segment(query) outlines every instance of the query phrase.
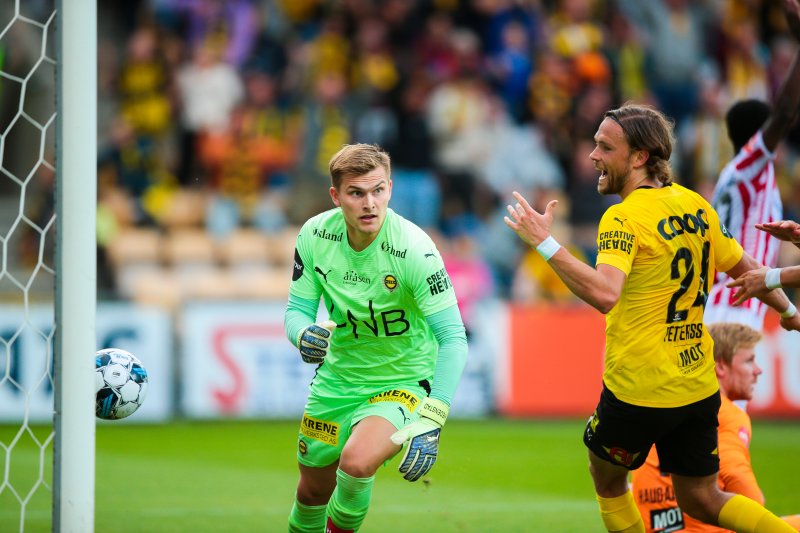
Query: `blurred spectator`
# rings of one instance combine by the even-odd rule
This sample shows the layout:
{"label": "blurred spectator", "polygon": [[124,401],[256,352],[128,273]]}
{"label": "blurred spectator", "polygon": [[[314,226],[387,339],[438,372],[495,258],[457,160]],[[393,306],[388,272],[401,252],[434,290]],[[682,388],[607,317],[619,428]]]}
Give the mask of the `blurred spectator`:
{"label": "blurred spectator", "polygon": [[164,27],[175,33],[182,34],[188,49],[197,49],[212,40],[220,43],[222,47],[220,55],[224,61],[236,67],[241,67],[251,52],[257,34],[255,0],[153,0],[154,14]]}
{"label": "blurred spectator", "polygon": [[755,22],[750,20],[742,20],[732,25],[727,34],[729,41],[728,51],[725,55],[723,65],[731,101],[750,99],[757,99],[763,101],[768,98],[768,89],[766,64],[768,59],[766,47],[757,40]]}
{"label": "blurred spectator", "polygon": [[347,82],[343,74],[335,70],[319,73],[309,99],[303,104],[302,133],[302,141],[293,186],[295,200],[289,203],[292,211],[289,215],[292,220],[299,220],[311,214],[320,212],[330,207],[330,199],[319,195],[308,196],[305,192],[307,187],[330,183],[328,164],[331,156],[345,144],[350,142],[354,112],[352,102],[348,95]]}
{"label": "blurred spectator", "polygon": [[644,39],[648,83],[658,102],[659,106],[667,116],[679,123],[697,110],[698,100],[698,75],[703,64],[709,60],[705,39],[709,14],[706,4],[684,0],[618,0],[618,4],[634,25],[642,29],[640,36]]}
{"label": "blurred spectator", "polygon": [[613,84],[619,101],[624,102],[643,99],[649,91],[645,77],[645,53],[641,45],[641,39],[637,34],[637,30],[630,20],[618,11],[611,9],[607,32],[607,38],[604,48],[604,53],[609,59],[613,73],[611,81]]}
{"label": "blurred spectator", "polygon": [[729,98],[719,80],[713,76],[708,76],[700,83],[700,105],[697,113],[679,127],[676,133],[678,140],[678,147],[682,154],[682,164],[679,171],[682,183],[692,188],[709,199],[722,169],[734,155],[727,133],[724,116],[727,110]]}
{"label": "blurred spectator", "polygon": [[177,74],[178,89],[182,112],[181,162],[178,172],[179,182],[185,185],[198,180],[195,156],[197,137],[205,133],[217,133],[225,130],[229,125],[231,113],[236,105],[241,101],[244,91],[240,74],[229,64],[222,60],[220,45],[213,40],[207,40],[194,49],[191,61],[181,66]]}
{"label": "blurred spectator", "polygon": [[299,139],[300,117],[279,107],[276,100],[276,80],[264,73],[256,71],[246,74],[246,97],[244,102],[234,110],[228,128],[221,131],[212,130],[200,137],[198,145],[199,158],[209,171],[210,200],[206,217],[207,228],[215,238],[222,239],[244,223],[252,225],[265,232],[275,233],[286,225],[284,201],[289,171],[296,161]]}
{"label": "blurred spectator", "polygon": [[425,114],[425,108],[431,85],[425,73],[421,71],[410,79],[401,92],[399,109],[396,116],[396,124],[394,136],[386,140],[385,149],[391,154],[393,187],[392,194],[392,207],[400,215],[427,229],[434,229],[440,221],[442,200],[440,185],[434,170],[432,139]]}
{"label": "blurred spectator", "polygon": [[527,100],[529,80],[533,70],[533,65],[531,61],[531,48],[525,26],[516,21],[511,21],[503,27],[502,38],[502,46],[499,51],[488,58],[489,68],[493,81],[511,116],[514,120],[521,122],[527,115]]}
{"label": "blurred spectator", "polygon": [[476,241],[476,231],[480,225],[473,217],[467,216],[457,220],[452,220],[446,225],[445,234],[448,240],[446,245],[440,249],[443,260],[458,298],[458,304],[469,338],[471,329],[475,327],[476,313],[475,309],[482,301],[495,296],[494,280],[490,266],[480,253]]}
{"label": "blurred spectator", "polygon": [[120,68],[119,85],[119,92],[121,112],[125,121],[140,135],[161,136],[165,134],[171,125],[172,115],[172,107],[169,98],[168,87],[170,76],[160,58],[156,30],[152,27],[147,26],[136,29],[128,42],[127,54]]}

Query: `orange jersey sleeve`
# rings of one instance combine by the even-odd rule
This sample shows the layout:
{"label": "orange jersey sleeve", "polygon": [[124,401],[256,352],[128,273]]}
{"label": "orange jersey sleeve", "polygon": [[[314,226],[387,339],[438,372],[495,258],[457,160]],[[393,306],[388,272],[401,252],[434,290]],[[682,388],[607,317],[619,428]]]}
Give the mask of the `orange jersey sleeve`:
{"label": "orange jersey sleeve", "polygon": [[764,496],[758,484],[754,473],[752,469],[749,448],[752,432],[750,416],[730,400],[723,396],[719,416],[719,444],[720,466],[719,478],[722,489],[726,491],[741,494],[764,505]]}

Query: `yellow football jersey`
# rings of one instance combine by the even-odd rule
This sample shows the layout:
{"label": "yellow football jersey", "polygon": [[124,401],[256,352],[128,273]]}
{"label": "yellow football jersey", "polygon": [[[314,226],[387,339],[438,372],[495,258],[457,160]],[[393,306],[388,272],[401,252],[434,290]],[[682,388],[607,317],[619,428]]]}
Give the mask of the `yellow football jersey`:
{"label": "yellow football jersey", "polygon": [[622,202],[609,208],[599,224],[597,264],[611,265],[626,273],[627,279],[618,303],[606,316],[606,347],[603,379],[609,390],[621,400],[636,405],[654,407],[675,407],[689,404],[710,396],[719,388],[714,369],[713,342],[703,323],[704,306],[716,270],[727,271],[742,258],[743,250],[722,224],[712,206],[698,194],[674,183],[662,188],[641,188],[634,191]]}

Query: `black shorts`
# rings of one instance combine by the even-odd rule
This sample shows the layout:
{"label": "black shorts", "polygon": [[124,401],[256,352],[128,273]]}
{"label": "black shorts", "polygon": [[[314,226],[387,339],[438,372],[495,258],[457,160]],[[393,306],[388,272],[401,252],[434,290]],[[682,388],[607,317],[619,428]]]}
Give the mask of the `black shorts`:
{"label": "black shorts", "polygon": [[721,401],[719,392],[697,402],[684,406],[672,408],[658,408],[637,406],[619,400],[604,386],[595,412],[589,420],[584,432],[584,444],[598,456],[614,464],[635,470],[643,464],[652,445],[656,445],[661,469],[666,472],[687,476],[706,476],[719,472],[717,417]]}

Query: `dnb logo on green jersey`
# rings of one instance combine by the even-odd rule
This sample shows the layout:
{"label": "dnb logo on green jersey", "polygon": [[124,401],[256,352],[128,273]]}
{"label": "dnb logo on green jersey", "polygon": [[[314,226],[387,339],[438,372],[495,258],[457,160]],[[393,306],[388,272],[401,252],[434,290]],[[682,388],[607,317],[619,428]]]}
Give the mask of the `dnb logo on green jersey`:
{"label": "dnb logo on green jersey", "polygon": [[370,398],[368,403],[374,404],[387,401],[399,403],[405,406],[410,412],[414,412],[419,404],[419,398],[413,394],[405,390],[392,389],[392,390],[382,392]]}
{"label": "dnb logo on green jersey", "polygon": [[304,414],[301,424],[301,433],[307,437],[329,444],[333,446],[337,446],[340,427],[338,423],[334,422],[317,419]]}

